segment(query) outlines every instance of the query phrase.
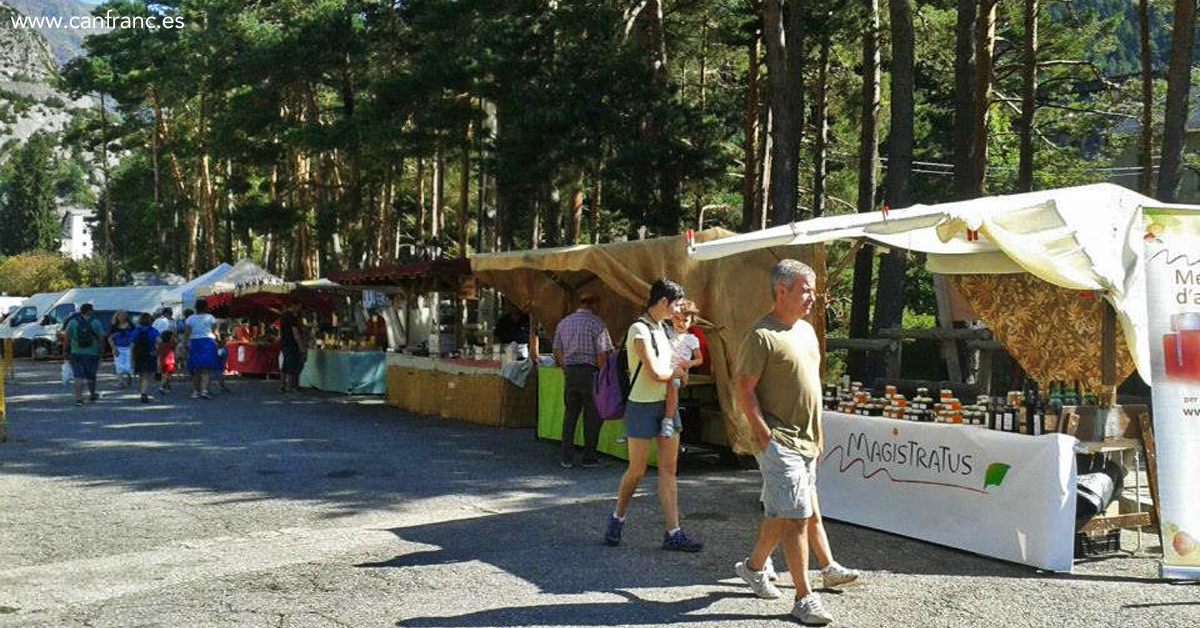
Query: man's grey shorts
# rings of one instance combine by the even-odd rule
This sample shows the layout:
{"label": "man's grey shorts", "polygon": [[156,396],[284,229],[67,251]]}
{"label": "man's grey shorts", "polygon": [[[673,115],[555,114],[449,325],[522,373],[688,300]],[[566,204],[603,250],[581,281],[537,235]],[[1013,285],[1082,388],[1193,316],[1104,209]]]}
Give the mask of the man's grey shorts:
{"label": "man's grey shorts", "polygon": [[816,485],[816,468],[815,459],[809,459],[799,452],[790,448],[781,446],[773,438],[765,451],[758,453],[756,457],[763,480],[761,498],[767,518],[800,519],[808,518],[813,515],[812,494]]}

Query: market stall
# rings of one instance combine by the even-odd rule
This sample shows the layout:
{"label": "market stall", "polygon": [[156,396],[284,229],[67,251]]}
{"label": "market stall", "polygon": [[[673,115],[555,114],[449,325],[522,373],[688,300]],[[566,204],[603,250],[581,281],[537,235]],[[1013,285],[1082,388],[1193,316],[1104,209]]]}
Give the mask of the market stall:
{"label": "market stall", "polygon": [[387,357],[387,403],[407,411],[496,427],[513,428],[533,427],[537,414],[538,379],[516,368],[504,369],[499,360],[480,360],[419,356],[391,353]]}
{"label": "market stall", "polygon": [[[711,377],[695,376],[687,391],[700,397],[684,420],[683,439],[730,448],[748,454],[752,446],[747,426],[734,409],[731,367],[740,333],[772,308],[768,272],[779,256],[794,257],[818,269],[818,293],[824,290],[824,252],[822,247],[782,246],[769,250],[756,250],[709,262],[698,262],[688,258],[685,236],[678,236],[617,243],[475,255],[471,260],[472,270],[480,283],[496,288],[535,319],[550,336],[559,320],[575,310],[582,294],[596,294],[601,300],[595,312],[605,323],[614,342],[620,343],[630,323],[642,312],[652,282],[662,275],[678,282],[700,310],[698,328],[705,338]],[[550,439],[562,438],[562,372],[553,367],[542,367],[537,372],[540,397],[538,435]],[[625,458],[625,447],[615,442],[621,430],[620,422],[611,422],[601,430],[600,451]],[[696,242],[720,241],[735,234],[718,228],[695,233]],[[814,308],[809,320],[822,338],[824,334],[824,308]],[[759,281],[746,281],[745,277],[760,277]]]}
{"label": "market stall", "polygon": [[[888,393],[885,410],[871,392],[839,406],[860,416],[826,411],[826,448],[818,477],[824,511],[829,517],[1057,571],[1070,571],[1077,497],[1075,453],[1116,448],[1127,431],[1145,435],[1118,418],[1122,410],[1115,405],[1116,385],[1136,369],[1147,382],[1150,377],[1142,251],[1141,208],[1154,201],[1118,186],[1103,184],[865,214],[829,216],[693,246],[692,258],[712,261],[765,248],[847,239],[925,253],[929,270],[946,278],[1031,378],[1040,382],[1070,381],[1094,391],[1099,401],[1086,431],[1076,415],[1044,420],[1037,413],[1039,394],[1028,395],[1020,408],[1009,402],[1004,426],[981,430],[974,414],[954,403],[937,404],[939,414],[911,410],[912,399]],[[1151,516],[1140,513],[1125,520],[1137,527],[1149,523]],[[1069,434],[1035,435],[1052,428]],[[1082,444],[1073,435],[1097,442]],[[1154,484],[1154,464],[1147,469]]]}
{"label": "market stall", "polygon": [[[469,262],[464,259],[428,261],[332,274],[330,278],[347,288],[378,291],[404,300],[404,313],[388,317],[389,332],[399,331],[405,340],[394,344],[401,351],[388,352],[384,360],[386,403],[407,411],[499,427],[530,427],[537,415],[532,400],[536,400],[537,388],[536,379],[515,368],[505,370],[498,359],[477,359],[477,351],[456,351],[462,357],[449,355],[448,347],[464,347],[462,317],[457,305],[450,305],[448,326],[436,321],[428,341],[411,339],[408,311],[410,303],[418,296],[433,293],[453,295],[456,300],[474,296]],[[443,343],[438,328],[445,326],[449,330]]]}
{"label": "market stall", "polygon": [[[322,280],[299,282],[287,282],[267,272],[248,260],[242,260],[220,279],[196,290],[196,297],[205,299],[212,314],[223,319],[249,321],[259,334],[244,333],[247,325],[231,325],[231,337],[224,343],[229,355],[225,364],[228,371],[244,374],[272,375],[280,372],[280,338],[267,327],[279,319],[281,311],[289,304],[298,303],[303,310],[327,317],[333,312],[333,296],[327,289],[336,288],[336,284]],[[346,360],[332,357],[307,361],[306,368],[312,370],[307,379],[313,387],[340,392],[362,375],[361,360]],[[332,348],[335,344],[328,334],[317,334],[313,344],[323,350],[327,344]],[[305,380],[302,372],[301,386]],[[364,388],[360,383],[354,388]]]}

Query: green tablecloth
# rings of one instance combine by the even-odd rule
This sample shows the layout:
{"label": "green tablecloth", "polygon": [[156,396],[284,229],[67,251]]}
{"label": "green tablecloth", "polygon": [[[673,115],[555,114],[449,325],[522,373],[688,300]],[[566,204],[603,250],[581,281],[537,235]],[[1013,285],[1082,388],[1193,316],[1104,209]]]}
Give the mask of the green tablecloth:
{"label": "green tablecloth", "polygon": [[[563,417],[565,411],[564,396],[565,379],[562,369],[555,367],[540,367],[538,375],[539,399],[537,437],[557,441],[562,441]],[[622,420],[605,421],[600,433],[597,450],[628,461],[628,450],[625,444],[616,442],[624,433],[624,425]],[[582,415],[576,424],[575,443],[581,447],[584,443],[584,423]],[[657,464],[657,445],[652,441],[650,451],[649,462],[652,466]]]}
{"label": "green tablecloth", "polygon": [[323,351],[310,349],[307,353],[307,359],[298,384],[303,387],[348,394],[384,394],[386,390],[386,354],[381,351],[350,352],[346,351]]}

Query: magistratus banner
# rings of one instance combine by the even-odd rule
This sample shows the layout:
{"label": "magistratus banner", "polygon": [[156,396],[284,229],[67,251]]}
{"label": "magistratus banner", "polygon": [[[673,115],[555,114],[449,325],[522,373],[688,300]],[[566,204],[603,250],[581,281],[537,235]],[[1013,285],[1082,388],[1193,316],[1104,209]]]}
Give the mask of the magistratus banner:
{"label": "magistratus banner", "polygon": [[1160,526],[1164,556],[1161,572],[1165,578],[1200,579],[1200,408],[1200,211],[1179,209],[1143,208],[1148,321],[1152,367],[1154,426],[1158,471]]}
{"label": "magistratus banner", "polygon": [[1076,486],[1074,438],[1059,434],[1030,436],[957,425],[915,422],[824,412],[825,450],[818,463],[817,482],[823,516],[1054,571],[1068,572],[1072,569]]}

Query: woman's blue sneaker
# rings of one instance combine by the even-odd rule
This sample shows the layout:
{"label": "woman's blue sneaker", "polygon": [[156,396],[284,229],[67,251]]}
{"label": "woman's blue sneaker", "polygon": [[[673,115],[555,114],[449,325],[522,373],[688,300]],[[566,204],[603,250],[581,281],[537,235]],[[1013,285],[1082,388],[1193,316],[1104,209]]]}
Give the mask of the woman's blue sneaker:
{"label": "woman's blue sneaker", "polygon": [[678,530],[673,533],[665,533],[662,549],[666,550],[690,552],[699,552],[703,547],[703,543],[686,535],[682,530]]}
{"label": "woman's blue sneaker", "polygon": [[620,543],[623,526],[623,521],[610,513],[607,524],[604,540],[606,545],[611,546],[616,546]]}

